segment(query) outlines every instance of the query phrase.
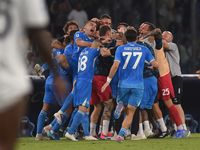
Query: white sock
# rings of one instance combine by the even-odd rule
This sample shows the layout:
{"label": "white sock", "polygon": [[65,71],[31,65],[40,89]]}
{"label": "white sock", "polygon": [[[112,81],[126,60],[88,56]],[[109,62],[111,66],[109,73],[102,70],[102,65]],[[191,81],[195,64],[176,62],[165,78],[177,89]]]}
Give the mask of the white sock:
{"label": "white sock", "polygon": [[102,130],[103,134],[108,134],[108,130],[110,121],[108,120],[103,120],[103,129]]}
{"label": "white sock", "polygon": [[153,125],[151,124],[149,124],[151,130],[153,130]]}
{"label": "white sock", "polygon": [[183,130],[183,128],[182,124],[178,126],[177,129],[179,130]]}
{"label": "white sock", "polygon": [[186,131],[187,129],[187,128],[186,124],[182,124],[183,127]]}
{"label": "white sock", "polygon": [[158,119],[157,121],[162,132],[166,132],[167,130],[167,128],[164,122],[163,118]]}
{"label": "white sock", "polygon": [[51,132],[50,130],[51,134],[55,134],[54,131],[51,130]]}
{"label": "white sock", "polygon": [[99,128],[99,134],[101,134],[103,126],[100,125]]}
{"label": "white sock", "polygon": [[90,123],[90,135],[96,135],[96,124],[94,123]]}
{"label": "white sock", "polygon": [[177,127],[176,124],[172,124],[173,129],[176,131],[177,131]]}
{"label": "white sock", "polygon": [[143,127],[142,123],[139,123],[139,129],[137,134],[140,135],[144,135],[143,128]]}
{"label": "white sock", "polygon": [[150,130],[150,127],[149,122],[150,121],[146,120],[143,122],[144,128],[144,132],[146,132]]}
{"label": "white sock", "polygon": [[60,109],[58,112],[59,114],[63,114],[63,113]]}

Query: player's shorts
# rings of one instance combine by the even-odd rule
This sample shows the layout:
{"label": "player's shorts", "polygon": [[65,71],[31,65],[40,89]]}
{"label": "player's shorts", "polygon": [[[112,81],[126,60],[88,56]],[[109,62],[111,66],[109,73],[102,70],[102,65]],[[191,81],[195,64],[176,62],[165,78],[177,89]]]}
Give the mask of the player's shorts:
{"label": "player's shorts", "polygon": [[169,73],[164,76],[158,78],[158,96],[157,94],[158,99],[166,100],[171,99],[171,95],[173,99],[173,97],[175,97],[174,93],[174,89],[172,83],[170,74]]}
{"label": "player's shorts", "polygon": [[112,89],[112,93],[114,100],[117,96],[117,92],[118,82],[118,71],[117,71],[112,79],[111,84],[110,82],[111,91]]}
{"label": "player's shorts", "polygon": [[148,78],[144,78],[144,92],[142,100],[140,106],[141,109],[152,109],[152,106],[154,102],[155,98],[157,94],[158,89],[157,84],[157,78],[154,76]]}
{"label": "player's shorts", "polygon": [[59,104],[61,107],[62,105],[61,99],[59,99],[59,96],[57,94],[58,92],[55,85],[51,85],[45,84],[45,93],[43,101],[44,103],[56,105]]}
{"label": "player's shorts", "polygon": [[93,105],[98,104],[98,103],[106,101],[113,98],[113,97],[110,85],[109,85],[103,93],[101,91],[102,86],[107,82],[107,77],[99,75],[95,75],[93,80],[92,87],[92,94],[90,104]]}
{"label": "player's shorts", "polygon": [[176,104],[181,104],[181,100],[183,92],[183,81],[181,76],[176,76],[172,78],[172,82],[174,89],[175,96],[176,97],[172,98],[173,103]]}
{"label": "player's shorts", "polygon": [[118,87],[117,100],[118,103],[119,101],[123,102],[123,106],[124,105],[130,104],[129,105],[138,107],[140,104],[142,100],[144,89],[128,88],[122,88]]}
{"label": "player's shorts", "polygon": [[77,107],[81,105],[87,107],[87,108],[90,107],[90,102],[92,90],[92,84],[91,82],[79,79],[78,78],[75,84],[74,91],[74,107]]}

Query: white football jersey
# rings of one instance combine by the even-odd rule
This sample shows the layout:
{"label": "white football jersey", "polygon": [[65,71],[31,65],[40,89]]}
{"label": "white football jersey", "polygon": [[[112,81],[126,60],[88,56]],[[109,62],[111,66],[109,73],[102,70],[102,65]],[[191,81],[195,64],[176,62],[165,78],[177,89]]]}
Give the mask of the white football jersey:
{"label": "white football jersey", "polygon": [[37,28],[46,27],[49,21],[47,9],[45,4],[43,0],[0,0],[0,71],[0,111],[2,111],[13,104],[19,98],[31,91],[31,85],[29,79],[27,75],[26,65],[24,55],[25,49],[27,48],[25,44],[26,29],[31,28]]}

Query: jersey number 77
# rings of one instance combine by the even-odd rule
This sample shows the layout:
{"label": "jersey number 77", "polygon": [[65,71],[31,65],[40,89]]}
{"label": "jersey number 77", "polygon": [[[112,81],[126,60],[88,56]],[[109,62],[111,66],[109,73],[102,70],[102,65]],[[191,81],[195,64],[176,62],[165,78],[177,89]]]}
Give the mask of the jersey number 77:
{"label": "jersey number 77", "polygon": [[126,68],[129,62],[132,55],[135,57],[137,57],[137,58],[132,68],[132,69],[136,69],[139,62],[142,56],[142,52],[123,52],[122,54],[123,56],[127,56],[124,64],[123,69],[127,69]]}

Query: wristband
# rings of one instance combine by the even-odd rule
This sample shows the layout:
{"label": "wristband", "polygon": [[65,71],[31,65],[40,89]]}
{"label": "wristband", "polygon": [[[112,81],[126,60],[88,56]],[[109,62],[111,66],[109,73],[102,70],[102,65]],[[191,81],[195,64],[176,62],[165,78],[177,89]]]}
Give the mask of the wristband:
{"label": "wristband", "polygon": [[110,83],[112,79],[108,77],[107,78],[107,82],[109,82]]}

